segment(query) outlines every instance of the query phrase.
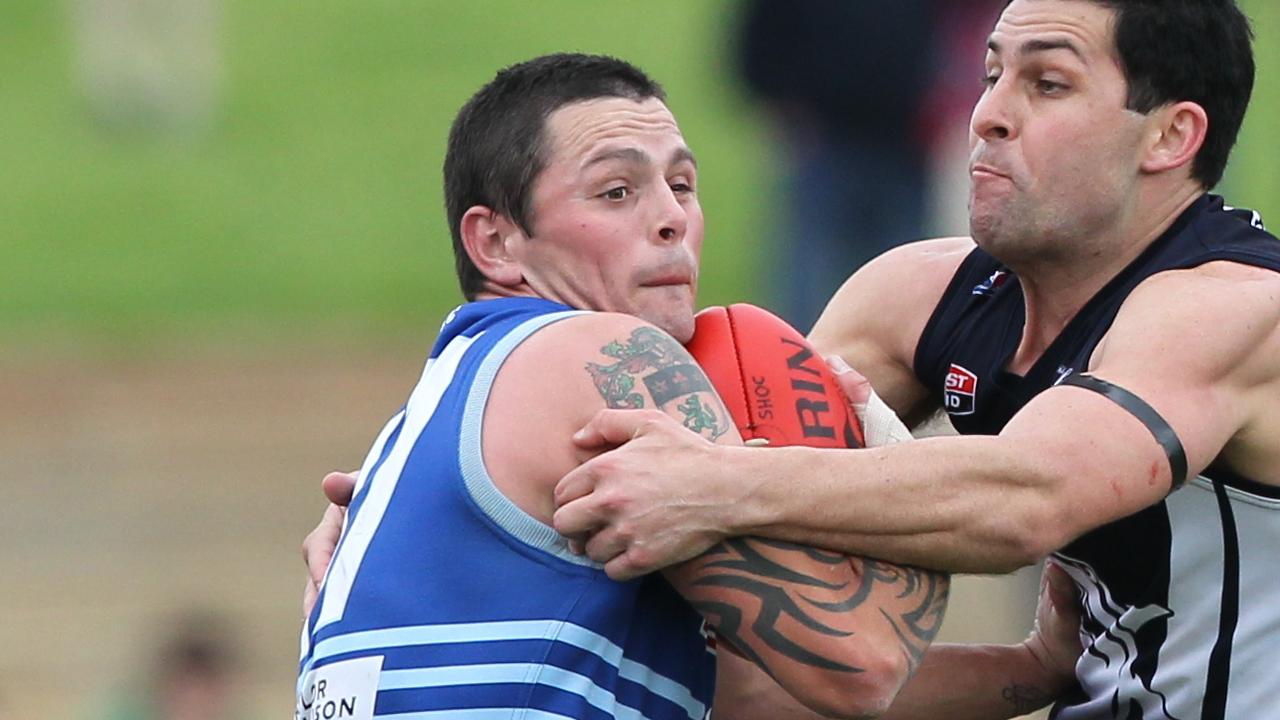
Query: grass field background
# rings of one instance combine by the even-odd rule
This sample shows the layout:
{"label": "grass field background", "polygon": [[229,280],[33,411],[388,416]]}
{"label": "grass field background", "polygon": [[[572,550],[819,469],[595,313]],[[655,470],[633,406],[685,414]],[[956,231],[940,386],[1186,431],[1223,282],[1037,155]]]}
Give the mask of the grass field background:
{"label": "grass field background", "polygon": [[[206,130],[172,136],[113,131],[94,122],[86,104],[69,4],[37,0],[7,0],[0,28],[0,109],[0,334],[8,351],[26,347],[103,345],[130,353],[161,343],[276,343],[319,334],[367,341],[426,329],[457,298],[438,182],[444,141],[452,115],[469,94],[501,65],[553,50],[606,52],[633,60],[664,82],[687,137],[701,158],[701,198],[709,221],[703,303],[760,298],[761,252],[768,220],[771,149],[757,114],[742,97],[726,55],[726,34],[734,19],[731,0],[596,5],[570,0],[451,2],[225,2],[220,11],[221,97]],[[1277,98],[1276,5],[1253,0],[1261,32],[1259,94],[1229,181],[1235,202],[1280,216],[1280,173],[1269,152]]]}
{"label": "grass field background", "polygon": [[[187,606],[216,608],[238,627],[245,662],[244,717],[278,717],[290,704],[301,575],[296,547],[322,509],[316,481],[327,469],[357,465],[373,433],[404,398],[442,314],[458,300],[440,190],[440,167],[448,124],[464,99],[501,66],[553,50],[604,52],[632,60],[661,80],[700,165],[700,195],[708,220],[701,302],[767,301],[767,261],[777,148],[734,80],[726,47],[737,4],[731,0],[654,0],[626,5],[566,0],[407,1],[157,0],[5,0],[0,5],[0,491],[0,718],[93,718],[107,690],[137,677],[162,617]],[[149,132],[135,123],[105,124],[89,100],[77,11],[216,6],[219,97],[207,119],[181,131]],[[1260,33],[1258,93],[1227,186],[1230,199],[1280,223],[1280,167],[1271,156],[1280,109],[1280,7],[1269,0],[1250,0]],[[1017,638],[1026,629],[1026,593],[961,589],[995,582],[957,583],[945,635],[952,640]],[[144,76],[186,56],[181,42],[117,46]]]}
{"label": "grass field background", "polygon": [[700,157],[702,200],[709,220],[704,302],[749,297],[757,264],[768,148],[735,88],[722,48],[731,5],[721,0],[598,5],[566,0],[527,2],[227,2],[221,6],[222,97],[206,130],[160,136],[95,124],[86,104],[68,7],[44,0],[8,0],[0,28],[0,67],[11,68],[0,83],[0,150],[6,171],[0,174],[0,331],[10,346],[103,344],[127,352],[159,343],[279,342],[318,333],[360,341],[431,329],[457,296],[440,191],[440,169],[448,126],[460,104],[501,66],[547,52],[565,50],[609,53],[632,60],[663,81],[688,140]]}

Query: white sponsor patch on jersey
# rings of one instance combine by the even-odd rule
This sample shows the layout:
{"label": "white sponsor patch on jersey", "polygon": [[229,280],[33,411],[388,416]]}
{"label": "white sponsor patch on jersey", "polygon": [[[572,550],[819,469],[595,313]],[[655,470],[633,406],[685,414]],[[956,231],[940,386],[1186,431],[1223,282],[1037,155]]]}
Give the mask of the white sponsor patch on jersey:
{"label": "white sponsor patch on jersey", "polygon": [[326,665],[307,672],[299,686],[294,720],[372,720],[383,660],[383,656],[358,658]]}

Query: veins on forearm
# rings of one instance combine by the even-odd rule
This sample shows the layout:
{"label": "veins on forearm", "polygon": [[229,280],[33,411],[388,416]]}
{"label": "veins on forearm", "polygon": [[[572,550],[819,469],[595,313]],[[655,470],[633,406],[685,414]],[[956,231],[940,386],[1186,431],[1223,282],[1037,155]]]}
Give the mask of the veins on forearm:
{"label": "veins on forearm", "polygon": [[[703,557],[702,576],[693,582],[693,586],[729,588],[754,596],[759,602],[759,612],[749,627],[763,645],[791,660],[828,670],[859,672],[863,670],[823,656],[804,646],[803,641],[790,637],[782,627],[793,627],[792,623],[825,636],[846,637],[852,634],[818,618],[852,612],[874,597],[914,671],[940,627],[950,583],[945,574],[894,565],[873,560],[852,559],[840,554],[759,538],[736,538],[717,545]],[[694,603],[699,610],[718,619],[717,631],[735,648],[772,674],[768,664],[743,636],[744,610],[720,601]],[[858,584],[830,582],[787,567],[761,553],[762,548],[806,557],[827,566],[850,562],[859,573]],[[814,591],[843,597],[834,601],[811,598]]]}
{"label": "veins on forearm", "polygon": [[639,327],[627,339],[613,341],[599,349],[603,355],[614,358],[614,362],[605,364],[590,362],[585,366],[596,388],[610,409],[632,409],[645,407],[645,395],[637,390],[639,379],[658,408],[684,398],[675,408],[680,413],[684,427],[714,440],[727,430],[710,383],[685,349],[667,334],[650,327]]}

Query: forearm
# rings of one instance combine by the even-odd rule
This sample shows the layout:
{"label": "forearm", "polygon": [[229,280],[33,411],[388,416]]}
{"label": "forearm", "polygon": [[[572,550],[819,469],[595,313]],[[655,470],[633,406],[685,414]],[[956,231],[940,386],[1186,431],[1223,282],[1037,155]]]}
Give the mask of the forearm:
{"label": "forearm", "polygon": [[1069,679],[1053,676],[1034,655],[1026,643],[1007,646],[983,645],[935,645],[926,656],[918,672],[902,690],[883,720],[925,720],[939,717],[943,711],[949,720],[995,720],[1020,716],[1046,706],[1069,687]]}
{"label": "forearm", "polygon": [[949,578],[936,573],[812,550],[786,543],[748,538],[734,538],[713,548],[701,557],[663,571],[668,580],[715,628],[726,644],[774,678],[780,685],[813,710],[842,717],[861,717],[881,713],[919,662],[940,626],[949,589]]}
{"label": "forearm", "polygon": [[737,479],[737,495],[724,520],[728,533],[758,535],[951,572],[1004,572],[1033,562],[1063,541],[1064,517],[1054,511],[1061,491],[1043,462],[999,437],[945,437],[867,450],[817,451],[806,448],[778,448],[763,452],[738,448],[724,454],[725,475]]}

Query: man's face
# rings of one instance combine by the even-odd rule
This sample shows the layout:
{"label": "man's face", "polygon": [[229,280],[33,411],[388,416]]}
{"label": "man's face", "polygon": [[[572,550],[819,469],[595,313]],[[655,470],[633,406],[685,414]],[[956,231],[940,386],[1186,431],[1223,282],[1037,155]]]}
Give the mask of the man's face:
{"label": "man's face", "polygon": [[692,337],[698,266],[704,230],[702,213],[696,194],[696,164],[671,113],[661,101],[603,98],[566,105],[550,115],[546,122],[547,165],[535,181],[531,196],[531,237],[521,238],[515,249],[528,285],[540,296],[580,308],[628,313],[649,321],[683,342]]}
{"label": "man's face", "polygon": [[1125,109],[1127,88],[1113,36],[1113,10],[1086,0],[1015,0],[1005,10],[990,37],[985,66],[986,90],[974,109],[971,125],[971,233],[978,244],[1004,260],[1056,258],[1091,251],[1089,243],[1121,222],[1136,193],[1145,116]]}

